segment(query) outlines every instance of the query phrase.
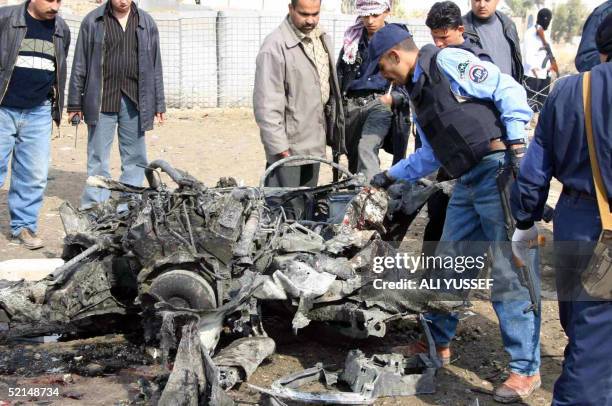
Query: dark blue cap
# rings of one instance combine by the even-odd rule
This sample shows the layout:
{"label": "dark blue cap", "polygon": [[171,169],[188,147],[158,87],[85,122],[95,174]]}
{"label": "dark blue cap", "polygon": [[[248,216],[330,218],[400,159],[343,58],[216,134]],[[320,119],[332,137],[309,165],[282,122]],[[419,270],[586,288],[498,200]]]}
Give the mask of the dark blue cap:
{"label": "dark blue cap", "polygon": [[372,62],[377,64],[382,55],[399,43],[412,36],[407,27],[402,24],[391,23],[386,25],[375,33],[370,40],[368,50],[368,54]]}

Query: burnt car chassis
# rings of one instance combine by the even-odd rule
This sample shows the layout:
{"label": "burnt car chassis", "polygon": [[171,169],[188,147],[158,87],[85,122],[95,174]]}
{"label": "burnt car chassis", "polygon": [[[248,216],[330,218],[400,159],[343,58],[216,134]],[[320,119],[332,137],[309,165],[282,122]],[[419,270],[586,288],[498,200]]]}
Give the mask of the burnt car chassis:
{"label": "burnt car chassis", "polygon": [[[432,308],[448,310],[425,295],[363,295],[363,288],[372,280],[371,267],[374,256],[393,255],[394,246],[388,243],[391,216],[400,216],[405,230],[431,194],[441,186],[429,183],[401,184],[387,192],[366,186],[362,175],[354,175],[335,163],[313,157],[290,157],[269,166],[257,187],[238,186],[234,178],[222,178],[215,187],[209,187],[164,161],[153,161],[145,171],[149,186],[141,189],[104,178],[88,178],[88,184],[119,192],[122,196],[81,212],[64,203],[59,210],[66,233],[63,256],[66,263],[41,281],[0,284],[0,320],[8,323],[9,329],[0,333],[0,340],[29,336],[93,331],[100,333],[142,325],[145,341],[159,343],[165,363],[176,350],[173,372],[158,400],[159,404],[232,404],[223,391],[248,378],[265,358],[274,352],[274,341],[268,337],[261,323],[261,303],[268,301],[286,302],[294,313],[291,324],[295,333],[314,321],[334,325],[341,333],[356,338],[385,335],[388,322],[404,318],[419,319],[419,313]],[[367,360],[363,354],[349,354],[345,370],[340,376],[355,392],[315,396],[299,391],[291,379],[260,390],[279,402],[281,398],[306,402],[356,404],[371,403],[376,397],[433,392],[433,373],[439,364],[432,344],[430,353],[408,360],[399,355],[379,355]],[[329,164],[345,175],[340,181],[312,188],[264,188],[265,179],[277,166],[314,161]],[[216,353],[221,333],[243,336]],[[332,376],[319,367],[296,380],[302,384],[306,377]],[[303,214],[286,210],[292,199],[302,200]],[[163,181],[162,172],[179,186],[172,191]],[[426,323],[420,323],[430,340]],[[357,371],[370,371],[363,377]]]}

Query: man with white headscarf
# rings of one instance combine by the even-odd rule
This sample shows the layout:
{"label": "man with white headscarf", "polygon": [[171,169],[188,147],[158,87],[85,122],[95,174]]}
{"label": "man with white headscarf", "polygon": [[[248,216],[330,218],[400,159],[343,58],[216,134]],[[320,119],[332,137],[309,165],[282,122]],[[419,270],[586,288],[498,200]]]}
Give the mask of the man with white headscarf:
{"label": "man with white headscarf", "polygon": [[[370,64],[368,53],[369,38],[386,24],[385,19],[389,16],[393,0],[357,0],[356,5],[357,19],[354,25],[347,29],[344,36],[344,44],[337,63],[337,70],[344,106],[346,137],[346,144],[350,172],[361,172],[369,179],[380,172],[379,150],[384,147],[387,152],[394,154],[394,163],[405,157],[409,128],[406,114],[395,114],[389,106],[390,102],[385,103],[381,98],[390,88],[390,83],[380,75],[376,64]],[[396,91],[386,97],[402,98],[401,93]]]}

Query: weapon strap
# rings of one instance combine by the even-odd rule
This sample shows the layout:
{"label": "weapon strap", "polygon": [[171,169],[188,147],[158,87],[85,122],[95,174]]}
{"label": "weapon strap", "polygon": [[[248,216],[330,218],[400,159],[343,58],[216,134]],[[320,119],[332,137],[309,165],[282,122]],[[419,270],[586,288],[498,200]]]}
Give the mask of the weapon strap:
{"label": "weapon strap", "polygon": [[583,104],[586,132],[587,137],[589,154],[595,189],[596,196],[602,224],[603,230],[612,230],[612,215],[606,192],[597,158],[593,134],[591,107],[591,87],[590,85],[591,71],[583,73]]}

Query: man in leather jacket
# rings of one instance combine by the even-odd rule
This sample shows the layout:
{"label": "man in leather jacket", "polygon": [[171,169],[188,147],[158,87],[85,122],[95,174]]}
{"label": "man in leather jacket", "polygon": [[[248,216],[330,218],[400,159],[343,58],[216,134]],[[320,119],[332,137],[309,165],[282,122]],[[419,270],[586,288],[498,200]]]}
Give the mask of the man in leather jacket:
{"label": "man in leather jacket", "polygon": [[36,236],[38,217],[47,183],[52,125],[52,119],[59,125],[64,101],[64,90],[66,79],[66,62],[70,41],[70,31],[64,20],[57,15],[61,2],[56,0],[31,0],[19,5],[0,8],[0,187],[4,182],[8,169],[8,163],[12,156],[11,184],[8,199],[12,235],[29,250],[43,247],[43,241]]}
{"label": "man in leather jacket", "polygon": [[488,53],[495,64],[500,68],[501,72],[512,76],[518,83],[522,83],[523,77],[523,69],[519,38],[515,24],[508,16],[496,10],[499,0],[471,0],[472,10],[462,17],[465,29],[465,34],[468,40]]}

